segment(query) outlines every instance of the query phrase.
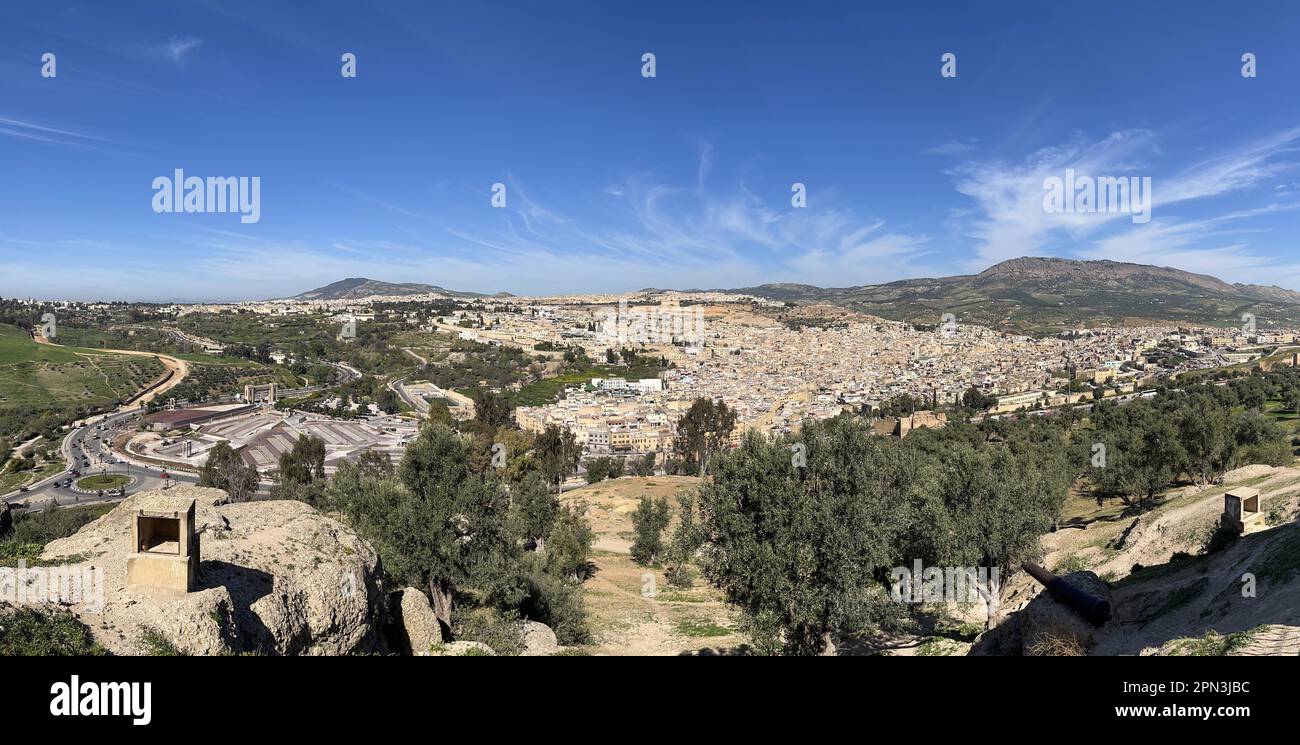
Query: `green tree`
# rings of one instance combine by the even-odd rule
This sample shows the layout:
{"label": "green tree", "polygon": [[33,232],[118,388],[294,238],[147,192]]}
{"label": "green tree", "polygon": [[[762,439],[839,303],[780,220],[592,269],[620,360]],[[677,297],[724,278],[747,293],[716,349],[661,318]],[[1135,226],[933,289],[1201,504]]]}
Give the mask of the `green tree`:
{"label": "green tree", "polygon": [[588,484],[593,484],[603,480],[608,477],[610,462],[608,457],[588,458],[585,464],[585,479]]}
{"label": "green tree", "polygon": [[376,548],[387,573],[399,583],[427,588],[435,613],[446,629],[451,629],[453,605],[457,591],[470,586],[489,587],[517,565],[518,549],[507,529],[508,497],[499,484],[470,471],[471,444],[443,424],[430,424],[408,445],[395,478],[335,478],[329,490],[330,498],[349,518],[360,534]]}
{"label": "green tree", "polygon": [[670,518],[670,509],[666,497],[653,498],[646,496],[641,498],[638,508],[630,514],[634,530],[634,540],[630,550],[631,556],[635,562],[644,566],[649,566],[656,563],[664,552],[663,532],[668,525]]}
{"label": "green tree", "polygon": [[584,579],[587,573],[590,550],[594,539],[594,534],[585,516],[587,507],[583,502],[573,506],[560,508],[545,544],[546,564],[546,571],[556,576],[573,580]]}
{"label": "green tree", "polygon": [[480,390],[474,398],[475,406],[475,417],[476,421],[491,430],[510,424],[513,408],[505,396],[486,390]]}
{"label": "green tree", "polygon": [[700,531],[695,519],[695,500],[690,494],[683,494],[678,496],[679,508],[679,521],[666,550],[666,567],[665,576],[669,584],[675,587],[686,589],[692,587],[694,576],[689,566],[700,546]]}
{"label": "green tree", "polygon": [[802,434],[805,456],[800,462],[791,457],[791,442],[771,440],[752,432],[738,449],[718,458],[713,479],[700,485],[698,499],[700,561],[705,577],[744,613],[751,637],[760,651],[819,655],[826,647],[832,630],[857,627],[878,616],[890,603],[878,576],[898,561],[896,546],[910,520],[907,511],[913,493],[913,479],[922,479],[919,463],[890,438],[873,437],[865,423],[839,417],[805,427]]}
{"label": "green tree", "polygon": [[380,479],[393,477],[396,473],[395,468],[388,453],[377,450],[364,450],[357,460],[357,466],[363,476]]}
{"label": "green tree", "polygon": [[545,539],[550,533],[560,510],[556,496],[550,492],[545,478],[539,473],[531,473],[513,488],[511,504],[511,526],[517,536],[527,544],[532,544],[539,550],[545,549]]}
{"label": "green tree", "polygon": [[325,444],[323,440],[312,435],[305,435],[297,439],[290,450],[282,454],[279,459],[279,476],[282,481],[292,481],[305,484],[324,479]]}
{"label": "green tree", "polygon": [[395,392],[387,388],[385,388],[376,395],[376,406],[382,411],[387,414],[396,414],[400,409],[399,400]]}
{"label": "green tree", "polygon": [[678,422],[674,448],[677,454],[698,469],[699,476],[707,475],[708,460],[723,449],[736,423],[736,414],[723,402],[698,397]]}
{"label": "green tree", "polygon": [[1184,398],[1178,411],[1177,422],[1181,445],[1184,451],[1188,475],[1203,485],[1212,482],[1226,470],[1235,455],[1236,443],[1233,437],[1233,424],[1230,412],[1203,394]]}
{"label": "green tree", "polygon": [[1300,416],[1300,387],[1295,387],[1287,390],[1285,394],[1285,405],[1298,416]]}
{"label": "green tree", "polygon": [[550,483],[558,490],[564,479],[576,471],[582,448],[577,444],[575,435],[567,428],[562,428],[549,424],[544,431],[537,436],[533,444],[534,454],[540,469]]}
{"label": "green tree", "polygon": [[997,403],[996,397],[991,396],[987,396],[974,386],[970,386],[962,395],[962,405],[967,408],[977,412],[985,411]]}
{"label": "green tree", "polygon": [[219,442],[210,449],[204,465],[200,472],[198,485],[225,490],[232,502],[241,502],[249,500],[255,495],[258,487],[259,476],[255,467],[244,462],[240,453],[232,449],[228,442],[223,440]]}
{"label": "green tree", "polygon": [[636,476],[645,477],[654,476],[656,461],[656,456],[654,452],[648,452],[638,461],[633,464],[633,471]]}

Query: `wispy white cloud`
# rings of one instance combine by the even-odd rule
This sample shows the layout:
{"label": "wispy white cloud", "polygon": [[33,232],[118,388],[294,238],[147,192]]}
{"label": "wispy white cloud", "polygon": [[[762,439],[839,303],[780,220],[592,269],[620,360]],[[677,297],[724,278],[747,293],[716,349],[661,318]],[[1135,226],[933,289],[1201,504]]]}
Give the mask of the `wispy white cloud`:
{"label": "wispy white cloud", "polygon": [[[481,264],[493,260],[484,251],[510,257],[525,268],[530,287],[561,286],[597,291],[634,289],[648,285],[650,277],[659,277],[656,286],[733,287],[748,283],[791,281],[843,285],[884,281],[923,273],[916,262],[928,256],[926,235],[888,231],[884,220],[860,215],[827,192],[812,193],[808,208],[795,208],[786,201],[770,201],[742,184],[709,186],[717,152],[709,143],[699,144],[694,183],[675,183],[644,174],[630,175],[593,193],[604,222],[586,220],[581,224],[526,190],[516,176],[508,176],[510,212],[503,211],[500,225],[494,229],[447,227],[446,232],[478,253]],[[601,268],[626,275],[609,285]],[[665,284],[670,278],[680,278],[684,284]],[[556,269],[556,275],[542,274],[548,266]]]}
{"label": "wispy white cloud", "polygon": [[172,37],[163,48],[163,50],[168,58],[175,63],[182,63],[187,55],[192,51],[202,45],[202,40],[191,37]]}
{"label": "wispy white cloud", "polygon": [[[971,158],[957,163],[949,172],[958,191],[974,200],[974,211],[955,216],[964,237],[975,242],[963,267],[972,272],[1004,259],[1025,255],[1058,254],[1159,264],[1252,281],[1252,270],[1277,262],[1254,250],[1244,236],[1252,219],[1296,208],[1287,204],[1267,204],[1248,211],[1214,201],[1258,189],[1261,202],[1284,198],[1286,190],[1268,192],[1280,175],[1296,170],[1300,128],[1290,128],[1221,151],[1177,169],[1165,166],[1160,136],[1148,130],[1120,130],[1096,142],[1077,137],[1064,144],[1038,150],[1017,164]],[[1044,178],[1062,176],[1068,168],[1087,176],[1151,176],[1151,223],[1135,226],[1127,213],[1056,213],[1043,209]],[[1196,202],[1195,219],[1174,207]]]}
{"label": "wispy white cloud", "polygon": [[0,135],[21,139],[80,148],[100,149],[95,143],[109,143],[113,141],[103,137],[88,134],[5,117],[0,117]]}

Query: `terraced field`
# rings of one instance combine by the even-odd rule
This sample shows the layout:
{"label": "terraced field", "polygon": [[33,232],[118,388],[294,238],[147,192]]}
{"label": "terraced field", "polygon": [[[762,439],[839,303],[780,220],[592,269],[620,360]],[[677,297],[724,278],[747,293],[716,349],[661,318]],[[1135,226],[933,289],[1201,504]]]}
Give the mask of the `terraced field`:
{"label": "terraced field", "polygon": [[158,360],[145,356],[132,356],[113,354],[97,350],[36,344],[22,328],[0,324],[0,408],[75,404],[89,402],[106,402],[126,397],[159,377],[165,370]]}

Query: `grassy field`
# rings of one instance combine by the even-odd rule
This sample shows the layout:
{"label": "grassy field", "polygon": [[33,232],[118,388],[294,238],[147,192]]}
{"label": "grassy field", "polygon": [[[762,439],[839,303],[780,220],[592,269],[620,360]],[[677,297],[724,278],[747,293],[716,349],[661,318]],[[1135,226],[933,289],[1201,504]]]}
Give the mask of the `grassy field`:
{"label": "grassy field", "polygon": [[27,406],[109,401],[128,396],[161,375],[164,367],[156,360],[148,357],[117,355],[96,350],[38,344],[31,340],[27,332],[14,326],[0,325],[0,407]]}
{"label": "grassy field", "polygon": [[218,341],[224,344],[241,343],[255,345],[267,340],[276,344],[287,344],[315,339],[331,339],[338,333],[338,325],[330,320],[332,314],[306,314],[295,316],[264,316],[248,313],[197,313],[184,316],[177,320],[177,327],[186,332]]}
{"label": "grassy field", "polygon": [[77,487],[84,490],[101,490],[114,489],[127,484],[129,480],[126,476],[119,474],[103,474],[86,477],[81,479],[76,482]]}
{"label": "grassy field", "polygon": [[0,493],[6,493],[15,489],[24,484],[35,483],[64,470],[65,466],[64,460],[60,457],[33,470],[27,471],[7,471],[0,475]]}
{"label": "grassy field", "polygon": [[642,496],[666,497],[676,511],[676,494],[698,485],[696,477],[627,477],[605,481],[565,493],[562,502],[587,504],[587,517],[596,536],[591,559],[596,572],[582,585],[594,642],[589,651],[600,654],[676,655],[703,650],[734,650],[748,641],[737,629],[737,613],[724,603],[720,593],[697,577],[691,588],[674,588],[667,583],[662,567],[642,567],[633,562],[629,554],[632,532],[630,515]]}

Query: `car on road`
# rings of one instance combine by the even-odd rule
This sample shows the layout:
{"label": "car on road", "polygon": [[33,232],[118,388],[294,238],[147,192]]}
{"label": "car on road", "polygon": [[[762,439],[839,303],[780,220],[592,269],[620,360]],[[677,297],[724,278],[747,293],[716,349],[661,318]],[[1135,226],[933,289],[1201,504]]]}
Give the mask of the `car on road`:
{"label": "car on road", "polygon": [[25,492],[29,491],[29,490],[28,486],[24,485],[20,485],[18,489],[19,492]]}

